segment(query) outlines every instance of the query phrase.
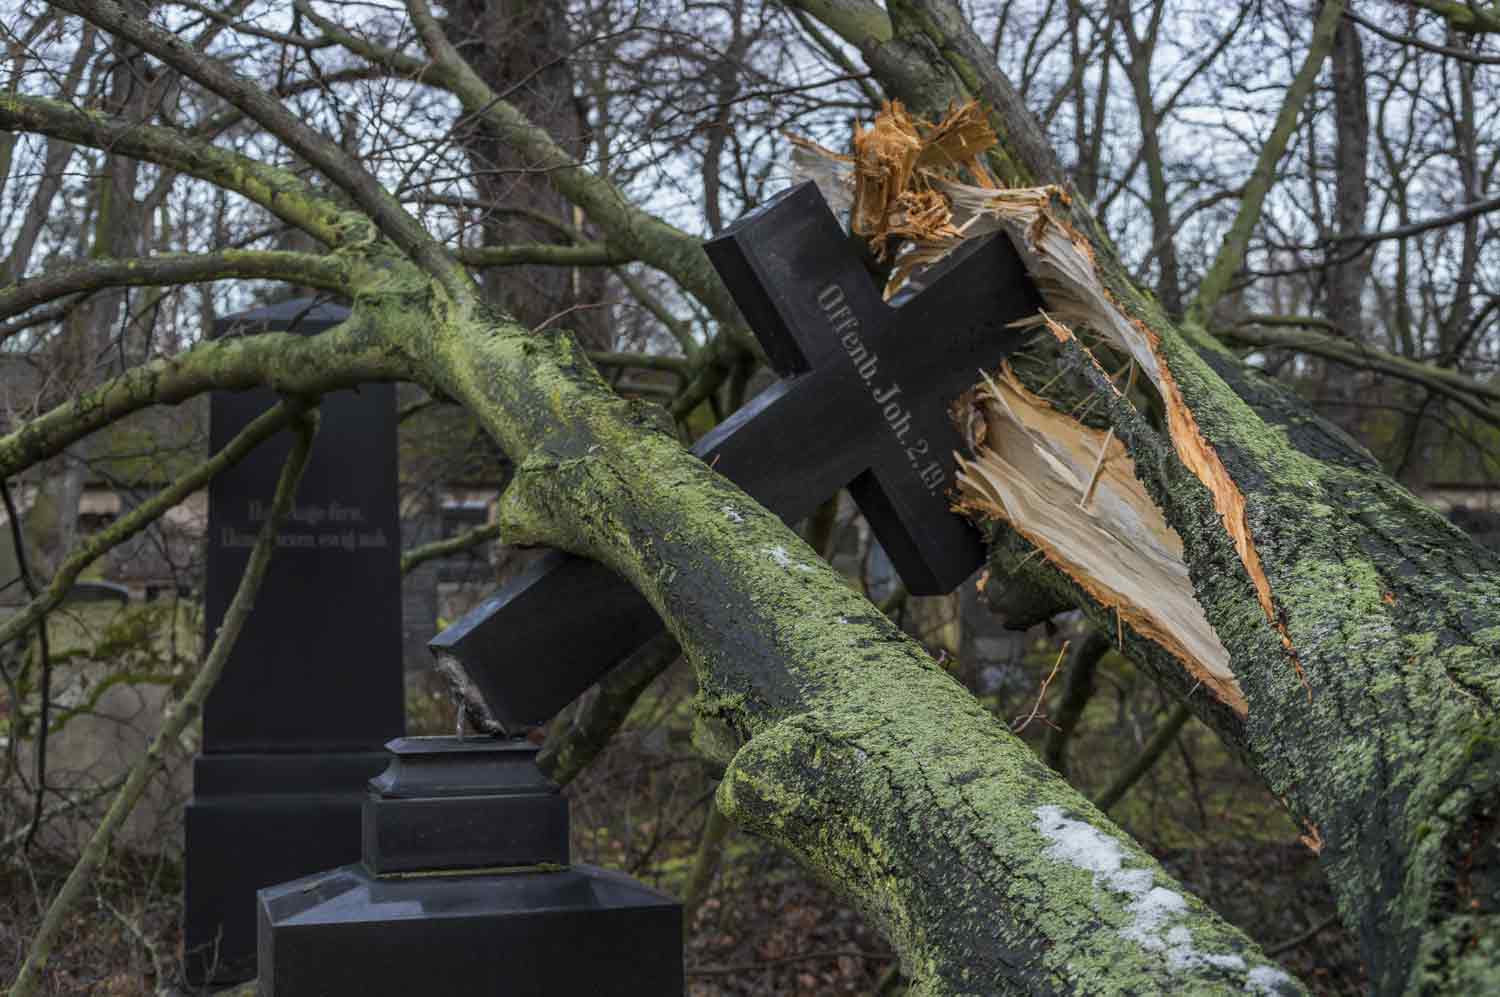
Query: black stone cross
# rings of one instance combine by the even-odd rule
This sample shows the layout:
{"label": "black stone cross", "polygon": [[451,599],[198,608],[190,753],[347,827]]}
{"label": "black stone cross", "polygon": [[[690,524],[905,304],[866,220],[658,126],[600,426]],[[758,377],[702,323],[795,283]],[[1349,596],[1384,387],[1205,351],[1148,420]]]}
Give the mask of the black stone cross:
{"label": "black stone cross", "polygon": [[[912,594],[951,592],[984,560],[980,535],[949,508],[960,437],[948,414],[952,400],[1019,346],[1025,335],[1009,325],[1038,311],[1040,300],[1008,238],[999,235],[962,247],[926,289],[895,306],[887,303],[812,182],[782,193],[740,220],[705,247],[781,379],[700,440],[692,451],[784,520],[795,523],[846,485]],[[654,610],[628,583],[596,563],[554,551],[436,637],[430,647],[460,662],[496,721],[510,731],[545,721],[663,627]]]}

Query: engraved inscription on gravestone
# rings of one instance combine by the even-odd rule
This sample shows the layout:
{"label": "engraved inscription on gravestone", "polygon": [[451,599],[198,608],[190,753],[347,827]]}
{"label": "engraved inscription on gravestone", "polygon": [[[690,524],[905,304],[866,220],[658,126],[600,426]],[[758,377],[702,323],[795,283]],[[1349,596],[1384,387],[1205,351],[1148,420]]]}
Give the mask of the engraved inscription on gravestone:
{"label": "engraved inscription on gravestone", "polygon": [[[277,533],[276,544],[278,549],[296,548],[351,552],[362,549],[380,549],[391,545],[390,537],[383,527],[364,529],[365,517],[360,507],[340,504],[338,500],[332,500],[325,506],[296,504],[285,520],[288,526]],[[225,525],[215,539],[221,549],[253,548],[259,530],[243,530],[234,525]],[[269,502],[254,498],[247,503],[245,517],[249,524],[261,524],[269,513]]]}

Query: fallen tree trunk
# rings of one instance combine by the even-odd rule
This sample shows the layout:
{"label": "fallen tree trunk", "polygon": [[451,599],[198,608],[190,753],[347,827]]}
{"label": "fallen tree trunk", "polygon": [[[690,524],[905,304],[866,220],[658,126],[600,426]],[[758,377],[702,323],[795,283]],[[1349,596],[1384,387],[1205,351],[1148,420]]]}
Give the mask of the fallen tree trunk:
{"label": "fallen tree trunk", "polygon": [[[309,352],[260,336],[243,341],[278,352],[262,361],[243,347],[244,380],[315,394],[348,378],[407,377],[468,407],[518,466],[500,517],[507,541],[551,544],[604,562],[638,587],[660,613],[700,676],[699,742],[727,766],[718,804],[730,818],[788,848],[844,892],[891,937],[916,993],[1242,991],[1292,993],[1300,988],[1235,931],[1175,885],[1147,855],[1042,763],[902,633],[823,564],[785,525],[686,452],[659,410],[615,397],[574,342],[555,332],[534,334],[485,309],[472,279],[409,214],[341,149],[227,68],[108,0],[58,3],[151,53],[176,71],[243,110],[338,189],[331,201],[281,173],[184,135],[11,94],[0,100],[0,123],[150,159],[240,192],[328,243],[345,271],[355,313],[347,326],[318,339],[359,343],[358,352]],[[1352,799],[1372,760],[1439,749],[1442,774],[1480,773],[1492,740],[1491,713],[1479,713],[1463,743],[1396,745],[1386,755],[1352,750],[1311,774],[1302,729],[1323,730],[1316,697],[1347,694],[1354,702],[1328,716],[1326,748],[1338,755],[1353,724],[1370,726],[1364,690],[1337,675],[1340,654],[1369,646],[1386,631],[1330,633],[1327,622],[1366,617],[1287,613],[1309,587],[1326,603],[1333,554],[1357,556],[1373,530],[1353,511],[1291,501],[1284,489],[1338,485],[1345,463],[1301,457],[1226,386],[1239,367],[1171,327],[1125,284],[1109,284],[1178,393],[1155,381],[1175,419],[1168,439],[1118,397],[1108,403],[1119,437],[1180,541],[1191,586],[1228,659],[1188,702],[1254,757],[1303,815],[1392,801]],[[1403,612],[1447,613],[1449,537],[1361,461],[1351,462],[1348,480],[1368,484],[1376,519],[1399,512],[1434,538],[1396,594]],[[1408,692],[1432,730],[1450,731],[1454,697],[1428,666],[1435,660],[1482,702],[1493,702],[1492,656],[1475,663],[1433,623],[1408,629],[1431,637]],[[1467,841],[1448,825],[1475,827],[1480,846],[1492,847],[1474,801],[1493,801],[1493,785],[1418,782],[1399,788],[1432,814],[1429,797],[1443,794],[1452,806],[1429,819],[1438,861]],[[690,284],[706,301],[723,298],[698,247],[632,216],[619,221],[644,259],[706,279]],[[1369,849],[1369,877],[1345,892],[1399,883],[1411,868],[1434,876],[1399,896],[1403,916],[1448,910],[1427,900],[1459,882],[1439,863],[1381,865],[1395,850],[1343,837]],[[1162,673],[1190,692],[1177,650],[1159,643],[1178,616],[1148,627],[1133,620],[1127,648],[1156,648]],[[620,208],[571,164],[552,173],[602,223]],[[1485,935],[1441,918],[1443,944],[1475,943],[1448,965],[1482,979]],[[1302,561],[1269,545],[1283,535],[1275,510],[1291,510],[1318,546]],[[71,409],[57,414],[58,433],[28,436],[28,458],[45,457],[54,440],[100,424]],[[1476,643],[1500,635],[1480,607],[1441,625]],[[470,112],[513,117],[503,99],[463,85]],[[170,400],[168,386],[140,378],[131,405]],[[431,47],[441,53],[425,2],[409,4]],[[1070,361],[1095,378],[1084,349],[1065,335]],[[1427,578],[1447,580],[1436,600],[1411,590]],[[1274,741],[1277,720],[1293,727],[1284,750]],[[1177,432],[1190,414],[1204,444]],[[1372,587],[1354,561],[1356,596]],[[1493,905],[1480,908],[1469,928],[1486,926]],[[308,361],[288,372],[288,350]],[[1189,655],[1211,653],[1180,638]]]}
{"label": "fallen tree trunk", "polygon": [[[977,397],[986,435],[965,482],[965,504],[992,527],[993,568],[999,578],[1017,569],[1075,602],[1106,632],[1120,632],[1124,648],[1250,762],[1303,825],[1309,845],[1319,851],[1346,923],[1357,931],[1376,992],[1500,993],[1500,561],[1384,474],[1366,451],[1279,386],[1251,371],[1200,326],[1174,323],[1130,281],[1085,204],[1061,187],[1025,191],[953,190],[959,203],[1013,233],[1043,289],[1062,362],[1100,397],[1111,431],[1090,430],[1000,377]],[[872,4],[802,4],[857,46],[891,93],[933,106],[978,92],[1005,94],[992,60],[973,58],[977,41],[949,0],[891,3],[894,24]],[[1047,179],[1054,162],[1034,151],[1036,127],[1018,101],[994,110],[1009,171]],[[1137,365],[1149,397],[1140,407],[1113,383],[1098,359],[1105,354]],[[1091,468],[1101,454],[1115,494],[1086,500]],[[1055,501],[1071,487],[1075,502]]]}
{"label": "fallen tree trunk", "polygon": [[891,938],[917,994],[1024,992],[1163,992],[1182,987],[1272,993],[1300,992],[1296,983],[1162,872],[1158,865],[1003,727],[904,633],[855,592],[786,526],[681,448],[656,409],[620,400],[580,362],[577,346],[564,336],[528,334],[472,314],[436,308],[427,320],[388,311],[383,322],[437,389],[467,405],[520,461],[499,513],[506,539],[559,547],[606,562],[650,599],[699,674],[698,745],[727,766],[717,803],[730,819],[788,849],[853,900]]}

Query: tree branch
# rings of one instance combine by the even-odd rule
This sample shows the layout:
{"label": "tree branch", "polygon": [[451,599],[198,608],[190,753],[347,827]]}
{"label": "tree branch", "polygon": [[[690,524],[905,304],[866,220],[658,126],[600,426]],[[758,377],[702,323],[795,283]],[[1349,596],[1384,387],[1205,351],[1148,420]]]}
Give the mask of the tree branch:
{"label": "tree branch", "polygon": [[1466,49],[1441,45],[1426,41],[1416,36],[1402,35],[1388,30],[1348,9],[1343,16],[1387,40],[1402,45],[1409,45],[1426,51],[1467,62],[1484,65],[1500,65],[1500,57],[1488,56]]}
{"label": "tree branch", "polygon": [[523,265],[576,266],[615,266],[633,261],[633,257],[604,243],[557,244],[536,243],[510,245],[467,247],[458,250],[457,257],[465,265],[473,267],[502,267]]}
{"label": "tree branch", "polygon": [[102,555],[133,537],[205,484],[221,471],[239,462],[257,446],[304,413],[306,406],[300,403],[282,402],[255,419],[221,450],[102,530],[86,538],[64,559],[47,586],[18,611],[0,623],[0,648],[15,639],[62,602],[79,576]]}
{"label": "tree branch", "polygon": [[100,112],[79,109],[57,100],[0,92],[0,129],[44,134],[89,147],[150,162],[203,180],[245,197],[326,244],[335,246],[342,241],[345,209],[290,171],[264,164],[171,129],[126,120]]}
{"label": "tree branch", "polygon": [[868,78],[865,74],[860,74],[858,69],[832,39],[828,38],[802,7],[796,4],[787,4],[788,9],[799,27],[835,65],[854,78],[871,109],[877,111],[881,104],[881,91]]}
{"label": "tree branch", "polygon": [[485,542],[498,539],[500,535],[500,528],[496,522],[477,527],[454,536],[412,548],[402,553],[400,561],[400,571],[402,575],[407,574],[426,561],[444,557],[466,550]]}
{"label": "tree branch", "polygon": [[0,439],[0,477],[12,475],[59,452],[81,438],[137,410],[157,404],[174,405],[210,389],[242,390],[265,386],[293,396],[315,396],[364,382],[401,380],[412,375],[404,360],[388,347],[357,313],[355,318],[312,338],[283,332],[212,340],[178,355],[149,362],[129,370],[23,424]]}
{"label": "tree branch", "polygon": [[693,361],[687,358],[650,354],[608,351],[589,351],[588,358],[598,366],[647,369],[671,372],[685,379],[695,367]]}
{"label": "tree branch", "polygon": [[1319,356],[1354,368],[1374,371],[1419,385],[1439,393],[1490,423],[1500,425],[1500,387],[1473,379],[1453,370],[1394,355],[1352,339],[1314,332],[1294,332],[1238,326],[1222,333],[1227,340],[1261,348],[1282,348],[1309,355]]}
{"label": "tree branch", "polygon": [[972,94],[983,102],[1008,161],[1018,164],[1031,183],[1066,185],[1068,181],[1055,152],[1036,118],[971,26],[955,0],[898,0],[890,4],[893,18],[900,22],[910,20],[938,47],[944,60]]}
{"label": "tree branch", "polygon": [[[236,106],[347,194],[381,233],[436,279],[456,301],[473,300],[477,289],[466,273],[452,261],[444,249],[380,182],[332,140],[317,131],[252,82],[232,72],[224,64],[192,47],[189,42],[129,13],[113,0],[57,0],[57,5],[129,41]],[[368,241],[369,233],[348,232],[345,237]],[[346,218],[346,223],[359,227],[355,218]]]}
{"label": "tree branch", "polygon": [[74,868],[49,906],[10,993],[12,997],[31,997],[37,992],[53,946],[64,925],[65,918],[108,855],[114,836],[143,794],[152,775],[160,766],[165,754],[198,715],[207,696],[214,687],[253,607],[275,546],[276,535],[292,504],[310,453],[316,418],[305,415],[295,444],[282,469],[269,515],[263,524],[245,570],[209,654],[182,699],[169,709],[161,727],[146,751],[135,763],[100,824],[96,827]]}
{"label": "tree branch", "polygon": [[275,279],[337,292],[348,290],[349,274],[342,260],[333,255],[296,252],[227,250],[208,254],[170,254],[134,259],[97,259],[59,267],[0,289],[0,318],[16,315],[36,306],[72,294],[110,287],[187,284],[228,279]]}
{"label": "tree branch", "polygon": [[[29,850],[41,825],[47,788],[47,748],[50,738],[49,718],[51,702],[52,659],[47,623],[47,611],[52,607],[45,607],[32,618],[37,627],[37,643],[40,661],[38,728],[35,740],[36,785],[32,818],[23,839],[23,849]],[[39,593],[30,568],[20,516],[7,481],[0,477],[0,495],[7,517],[21,581],[30,600],[36,601]],[[17,699],[12,703],[17,719],[22,703]],[[11,739],[15,737],[13,720]]]}
{"label": "tree branch", "polygon": [[1432,12],[1445,19],[1453,30],[1464,33],[1500,33],[1500,8],[1478,2],[1456,2],[1452,0],[1410,0],[1414,5]]}
{"label": "tree branch", "polygon": [[1355,243],[1359,246],[1353,252],[1355,257],[1370,244],[1379,241],[1407,238],[1428,231],[1464,222],[1476,216],[1500,209],[1500,196],[1463,206],[1448,214],[1381,231],[1358,233],[1338,237],[1335,241],[1339,243]]}
{"label": "tree branch", "polygon": [[1259,153],[1250,177],[1245,185],[1239,210],[1187,313],[1188,322],[1201,323],[1206,320],[1242,265],[1251,236],[1260,217],[1266,196],[1275,179],[1275,169],[1290,141],[1305,103],[1315,84],[1323,63],[1332,49],[1345,4],[1343,0],[1326,0],[1316,23],[1307,54],[1285,93],[1271,133]]}
{"label": "tree branch", "polygon": [[555,187],[570,201],[584,210],[612,246],[669,274],[699,300],[751,350],[759,353],[759,346],[741,324],[740,311],[710,263],[698,238],[635,206],[612,182],[587,170],[555,142],[551,135],[525,117],[514,105],[498,96],[459,54],[424,0],[408,0],[408,11],[437,70],[430,79],[456,96],[468,114],[484,121],[503,140],[517,147],[540,169],[546,171]]}

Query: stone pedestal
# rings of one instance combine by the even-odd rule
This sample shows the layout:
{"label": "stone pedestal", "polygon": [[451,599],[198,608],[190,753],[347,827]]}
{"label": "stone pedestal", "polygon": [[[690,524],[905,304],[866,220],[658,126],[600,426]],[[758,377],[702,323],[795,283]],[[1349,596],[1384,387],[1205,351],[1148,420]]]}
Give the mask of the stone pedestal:
{"label": "stone pedestal", "polygon": [[397,739],[387,746],[395,758],[385,773],[372,781],[363,808],[363,861],[259,891],[259,978],[262,997],[308,997],[329,994],[401,997],[414,993],[462,993],[476,997],[554,997],[577,994],[592,997],[659,997],[683,992],[680,904],[620,874],[584,865],[569,866],[567,803],[535,766],[536,748],[523,741],[442,737]]}
{"label": "stone pedestal", "polygon": [[[202,752],[193,765],[193,794],[185,816],[184,953],[191,982],[247,980],[256,970],[256,890],[359,858],[360,811],[367,782],[389,763],[381,745],[404,732],[404,709],[394,386],[386,384],[333,393],[322,400],[320,428],[291,514],[278,531],[277,545],[254,609],[204,709]],[[288,430],[266,441],[210,483],[205,579],[205,639],[211,643],[243,574],[294,435]],[[287,302],[225,318],[214,326],[217,337],[279,330],[315,336],[348,316],[344,308],[302,300]],[[272,391],[216,392],[211,399],[210,438],[215,452],[279,399]]]}

